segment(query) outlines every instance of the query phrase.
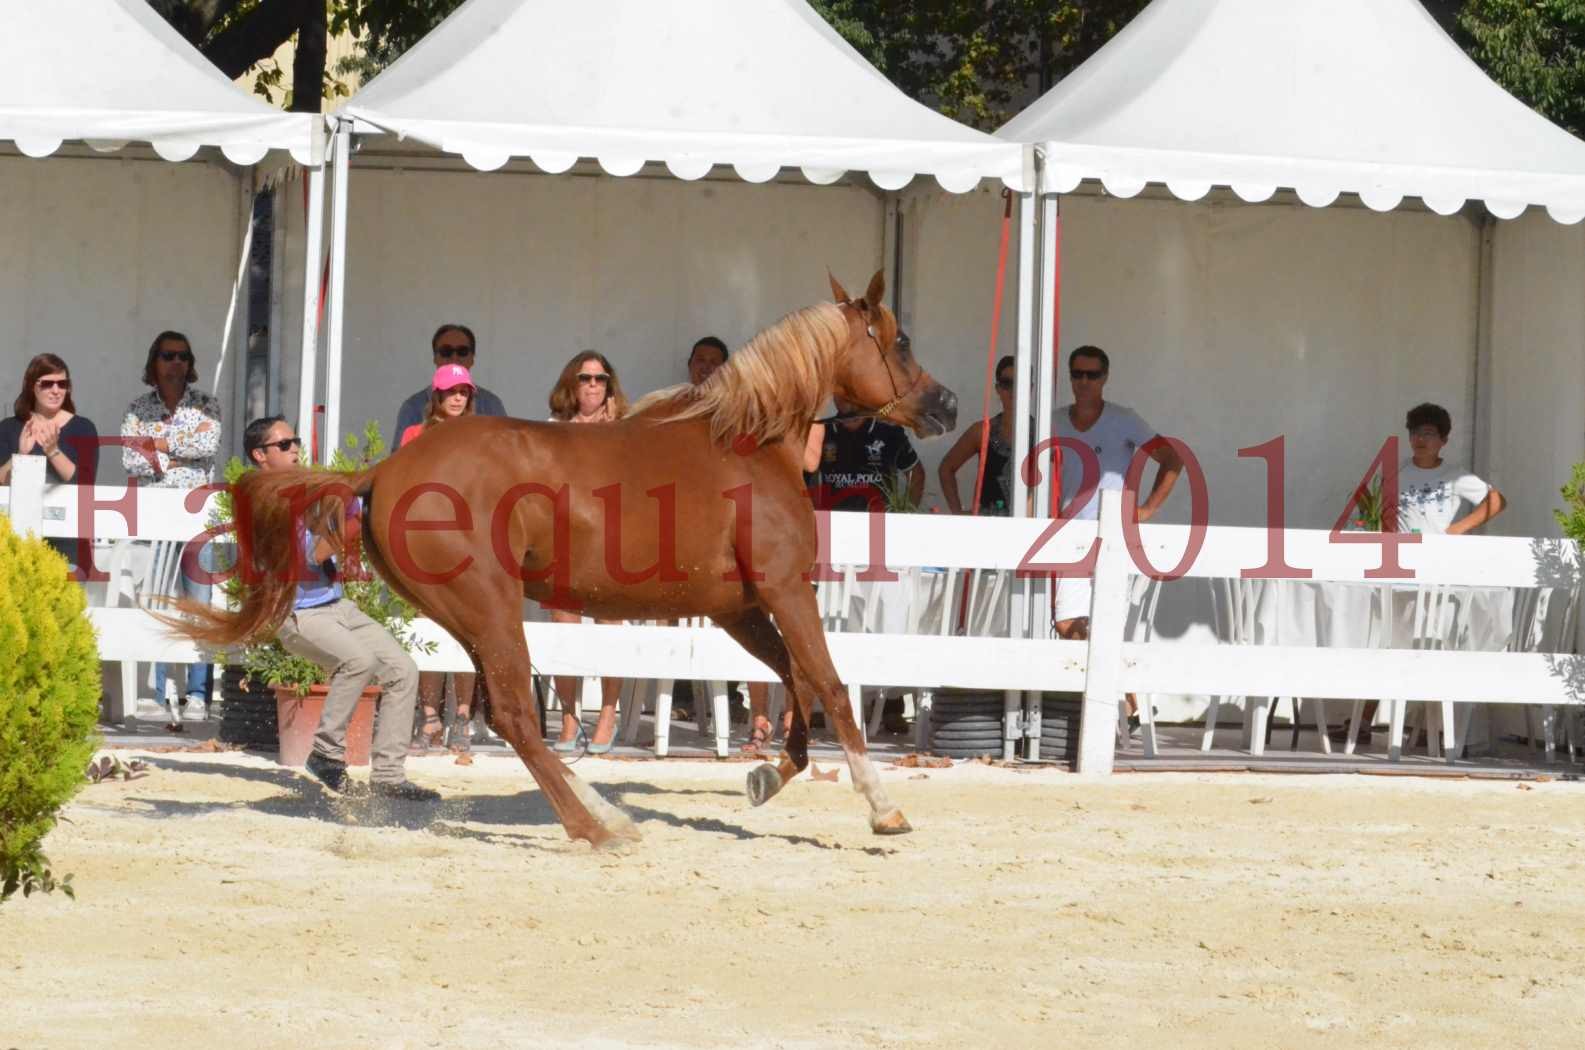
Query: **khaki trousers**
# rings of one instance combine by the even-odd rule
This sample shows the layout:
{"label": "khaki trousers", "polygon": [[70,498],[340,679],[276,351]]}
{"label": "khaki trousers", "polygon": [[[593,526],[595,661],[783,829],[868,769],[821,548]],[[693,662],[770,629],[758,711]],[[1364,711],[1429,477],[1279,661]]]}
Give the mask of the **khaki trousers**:
{"label": "khaki trousers", "polygon": [[326,605],[296,611],[287,617],[278,633],[278,640],[289,653],[314,662],[330,674],[328,693],[314,740],[314,750],[324,757],[344,762],[347,729],[362,691],[372,680],[382,688],[373,727],[371,781],[400,784],[405,778],[404,768],[417,698],[417,666],[392,635],[358,608],[353,602],[344,598]]}

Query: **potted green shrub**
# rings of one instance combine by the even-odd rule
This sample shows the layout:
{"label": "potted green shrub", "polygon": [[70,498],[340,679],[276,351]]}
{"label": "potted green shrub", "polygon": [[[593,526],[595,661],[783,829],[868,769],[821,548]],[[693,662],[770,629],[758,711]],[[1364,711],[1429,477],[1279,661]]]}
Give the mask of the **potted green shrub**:
{"label": "potted green shrub", "polygon": [[[261,683],[275,692],[279,760],[283,765],[300,766],[306,759],[323,709],[328,676],[318,665],[288,652],[274,641],[248,646],[230,658],[241,667],[244,688]],[[342,568],[342,587],[347,598],[394,636],[407,652],[433,652],[435,643],[418,641],[410,628],[417,611],[370,572],[356,545]],[[351,434],[322,469],[346,473],[363,470],[384,457],[386,448],[377,423],[369,420],[361,438]],[[346,760],[349,765],[368,765],[375,703],[380,690],[372,686],[363,693],[348,730]],[[235,514],[229,490],[217,496],[213,525],[229,524]],[[237,573],[223,584],[227,598],[237,604],[246,585]],[[225,467],[224,478],[230,486],[250,467],[234,456]]]}
{"label": "potted green shrub", "polygon": [[1382,481],[1378,478],[1366,489],[1357,490],[1348,524],[1348,531],[1382,531],[1385,511],[1382,495]]}
{"label": "potted green shrub", "polygon": [[918,503],[912,498],[909,488],[907,472],[890,472],[882,481],[878,487],[884,500],[886,513],[917,513],[920,509]]}

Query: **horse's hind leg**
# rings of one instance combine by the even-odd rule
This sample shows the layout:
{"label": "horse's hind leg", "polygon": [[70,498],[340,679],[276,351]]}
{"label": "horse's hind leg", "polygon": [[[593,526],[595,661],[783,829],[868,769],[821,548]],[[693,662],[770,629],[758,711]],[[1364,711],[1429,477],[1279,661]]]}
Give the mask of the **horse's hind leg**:
{"label": "horse's hind leg", "polygon": [[796,675],[785,642],[768,615],[760,608],[752,608],[734,618],[715,618],[715,622],[750,653],[777,674],[786,689],[794,711],[793,726],[786,735],[777,764],[763,763],[748,774],[746,790],[752,805],[761,805],[779,792],[786,783],[807,767],[807,725],[811,700],[808,684]]}
{"label": "horse's hind leg", "polygon": [[822,703],[829,724],[834,725],[857,790],[864,794],[871,807],[871,829],[878,834],[901,834],[913,830],[901,812],[889,799],[869,758],[864,738],[855,721],[849,699],[832,663],[820,621],[814,592],[799,580],[791,586],[768,590],[762,585],[759,593],[781,634],[793,662],[795,680]]}
{"label": "horse's hind leg", "polygon": [[637,828],[626,814],[603,799],[545,746],[534,704],[529,655],[520,624],[514,621],[494,627],[475,646],[489,692],[492,724],[496,732],[513,747],[543,791],[571,839],[588,841],[597,848],[639,838]]}

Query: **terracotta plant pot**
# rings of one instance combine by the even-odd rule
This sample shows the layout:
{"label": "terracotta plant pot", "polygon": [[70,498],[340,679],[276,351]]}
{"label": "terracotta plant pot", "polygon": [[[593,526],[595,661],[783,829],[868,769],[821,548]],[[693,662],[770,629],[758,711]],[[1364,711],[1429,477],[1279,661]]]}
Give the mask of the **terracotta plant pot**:
{"label": "terracotta plant pot", "polygon": [[[302,767],[312,748],[314,735],[320,721],[328,688],[322,684],[310,687],[308,695],[301,697],[293,687],[275,686],[278,727],[278,763],[285,766]],[[345,760],[348,766],[364,766],[369,765],[376,700],[380,695],[379,688],[365,688],[358,702],[347,731]]]}

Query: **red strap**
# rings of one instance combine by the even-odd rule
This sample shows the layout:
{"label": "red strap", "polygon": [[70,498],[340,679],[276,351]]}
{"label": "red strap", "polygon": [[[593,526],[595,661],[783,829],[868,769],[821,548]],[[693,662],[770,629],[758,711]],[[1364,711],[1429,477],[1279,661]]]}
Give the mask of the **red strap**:
{"label": "red strap", "polygon": [[313,412],[313,419],[311,423],[311,463],[320,465],[324,462],[320,457],[320,417],[326,414],[326,405],[315,405]]}
{"label": "red strap", "polygon": [[[987,359],[986,378],[982,402],[982,423],[978,465],[970,512],[974,517],[979,515],[985,477],[991,425],[990,407],[995,376],[1001,317],[1003,311],[1013,200],[1011,191],[1003,189],[1004,204]],[[965,577],[959,608],[957,628],[965,631],[968,612],[968,599],[973,577],[972,569]]]}
{"label": "red strap", "polygon": [[991,427],[991,408],[1000,325],[1004,302],[1005,283],[1009,250],[1013,195],[1009,190],[1003,189],[1004,207],[987,359],[986,378],[982,401],[982,426],[978,467],[971,510],[972,515],[978,516],[983,489]]}

